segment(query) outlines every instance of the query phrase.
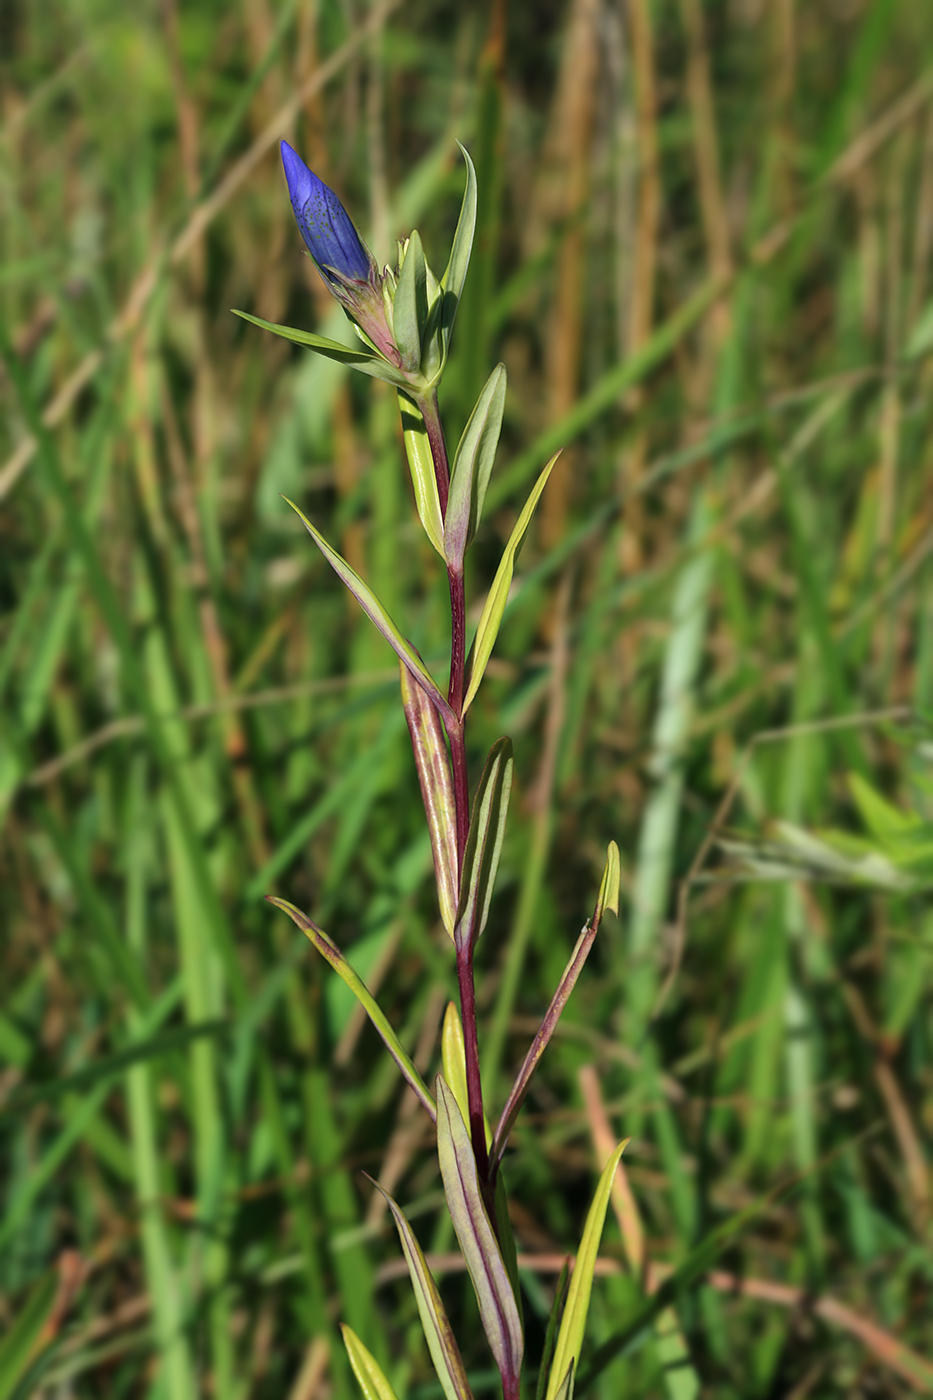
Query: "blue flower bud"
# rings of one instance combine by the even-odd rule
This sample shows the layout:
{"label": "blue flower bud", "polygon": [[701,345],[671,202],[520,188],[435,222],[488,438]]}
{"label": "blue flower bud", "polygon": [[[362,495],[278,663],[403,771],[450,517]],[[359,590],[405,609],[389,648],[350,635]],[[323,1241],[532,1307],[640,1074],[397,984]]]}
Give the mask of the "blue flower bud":
{"label": "blue flower bud", "polygon": [[297,223],[305,243],[318,268],[330,283],[337,284],[334,272],[351,281],[370,282],[375,264],[336,194],[310,170],[297,154],[286,142],[282,140],[280,148],[291,201]]}

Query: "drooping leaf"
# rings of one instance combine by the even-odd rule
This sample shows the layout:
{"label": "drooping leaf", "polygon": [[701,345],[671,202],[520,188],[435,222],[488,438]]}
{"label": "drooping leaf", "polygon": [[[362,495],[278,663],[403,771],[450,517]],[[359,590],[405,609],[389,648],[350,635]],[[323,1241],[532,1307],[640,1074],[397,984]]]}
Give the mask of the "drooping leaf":
{"label": "drooping leaf", "polygon": [[523,1341],[521,1321],[508,1272],[482,1198],[470,1136],[453,1093],[439,1074],[436,1081],[437,1106],[438,1154],[447,1204],[477,1298],[482,1324],[507,1390],[517,1385],[523,1353]]}
{"label": "drooping leaf", "polygon": [[385,1198],[393,1215],[409,1270],[424,1331],[434,1366],[447,1400],[473,1400],[462,1359],[438,1290],[417,1240],[406,1218],[392,1197],[374,1182],[375,1186]]}
{"label": "drooping leaf", "polygon": [[591,1294],[594,1271],[612,1185],[616,1170],[627,1142],[625,1139],[613,1152],[600,1178],[587,1218],[571,1281],[551,1368],[546,1400],[557,1400],[569,1368],[579,1362]]}
{"label": "drooping leaf", "polygon": [[405,639],[373,592],[338,553],[329,544],[323,536],[292,501],[283,498],[295,511],[327,560],[407,668],[417,683],[424,687],[433,698],[441,713],[455,723],[452,711],[412,645]]}
{"label": "drooping leaf", "polygon": [[453,939],[457,913],[458,863],[455,803],[449,758],[443,727],[436,709],[422,686],[413,681],[405,665],[400,662],[402,700],[411,740],[431,841],[441,918],[448,933]]}
{"label": "drooping leaf", "polygon": [[436,1120],[436,1107],[432,1096],[381,1009],[361,979],[335,944],[308,916],[284,899],[274,896],[266,896],[267,901],[287,914],[300,929],[352,992],[367,1014],[407,1082],[432,1119]]}
{"label": "drooping leaf", "polygon": [[486,599],[478,626],[469,665],[469,673],[463,709],[464,714],[474,698],[491,655],[508,599],[513,576],[516,554],[538,501],[559,454],[558,452],[547,463],[530,494],[508,541],[492,585]]}
{"label": "drooping leaf", "polygon": [[395,1393],[375,1359],[356,1334],[347,1324],[340,1324],[345,1346],[354,1372],[366,1400],[397,1400]]}
{"label": "drooping leaf", "polygon": [[438,492],[434,463],[425,421],[417,404],[406,394],[399,390],[398,399],[404,441],[419,517],[430,541],[442,558],[446,559],[444,523]]}
{"label": "drooping leaf", "polygon": [[465,947],[474,948],[486,924],[503,840],[511,786],[513,765],[511,739],[505,737],[496,741],[490,752],[477,789],[464,856],[455,939],[458,949]]}
{"label": "drooping leaf", "polygon": [[534,1400],[544,1400],[555,1351],[557,1337],[567,1297],[570,1276],[569,1259],[565,1259],[556,1285],[554,1297],[548,1320]]}
{"label": "drooping leaf", "polygon": [[270,322],[242,311],[234,309],[233,313],[242,319],[293,342],[316,351],[332,360],[363,373],[399,387],[405,387],[409,382],[407,376],[376,353],[349,348],[337,342],[310,332]]}
{"label": "drooping leaf", "polygon": [[427,315],[427,298],[426,265],[420,236],[416,229],[410,236],[399,274],[393,305],[393,329],[396,346],[401,354],[405,369],[417,374],[421,363],[421,338]]}
{"label": "drooping leaf", "polygon": [[481,393],[459,443],[451,471],[450,492],[445,520],[445,542],[448,562],[455,568],[461,568],[465,553],[475,534],[480,518],[501,430],[506,394],[506,370],[500,363],[492,372]]}

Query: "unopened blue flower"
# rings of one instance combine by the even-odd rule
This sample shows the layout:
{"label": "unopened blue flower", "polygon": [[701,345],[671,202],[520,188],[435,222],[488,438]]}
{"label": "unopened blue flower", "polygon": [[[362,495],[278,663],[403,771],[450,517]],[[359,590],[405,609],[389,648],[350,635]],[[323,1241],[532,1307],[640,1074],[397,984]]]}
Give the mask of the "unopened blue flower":
{"label": "unopened blue flower", "polygon": [[374,269],[373,261],[336,194],[308,168],[306,164],[286,142],[281,141],[281,154],[292,205],[298,226],[307,247],[319,269],[332,284],[338,281],[331,274],[335,271],[351,281],[370,282]]}

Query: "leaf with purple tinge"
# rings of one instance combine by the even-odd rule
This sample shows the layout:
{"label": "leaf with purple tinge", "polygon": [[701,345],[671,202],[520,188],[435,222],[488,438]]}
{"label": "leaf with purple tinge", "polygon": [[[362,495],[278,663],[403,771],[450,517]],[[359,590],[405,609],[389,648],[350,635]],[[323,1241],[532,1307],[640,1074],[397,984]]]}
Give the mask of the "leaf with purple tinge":
{"label": "leaf with purple tinge", "polygon": [[546,1400],[563,1400],[565,1383],[569,1368],[579,1362],[591,1294],[596,1261],[612,1185],[618,1165],[628,1140],[626,1138],[613,1152],[600,1178],[587,1218],[571,1281],[551,1368]]}
{"label": "leaf with purple tinge", "polygon": [[476,694],[492,652],[509,596],[517,552],[529,524],[537,503],[560,452],[550,459],[534,485],[509,539],[484,605],[478,626],[469,663],[468,679],[463,707],[464,715]]}
{"label": "leaf with purple tinge", "polygon": [[458,950],[464,947],[474,948],[486,925],[502,844],[511,788],[513,764],[511,739],[503,736],[492,746],[477,788],[464,855],[460,884],[460,897],[454,938]]}
{"label": "leaf with purple tinge", "polygon": [[440,910],[445,929],[453,940],[457,914],[458,866],[455,801],[449,760],[443,727],[436,709],[423,687],[412,680],[406,666],[400,662],[401,688],[404,711],[409,730],[431,842]]}
{"label": "leaf with purple tinge", "polygon": [[417,1240],[406,1218],[392,1197],[374,1181],[372,1182],[385,1198],[393,1215],[409,1270],[424,1331],[434,1366],[447,1400],[473,1400],[461,1356],[438,1290]]}
{"label": "leaf with purple tinge", "polygon": [[523,1350],[522,1325],[510,1278],[482,1198],[470,1136],[453,1093],[439,1074],[436,1081],[438,1152],[442,1178],[449,1211],[476,1294],[482,1323],[507,1394],[517,1393]]}
{"label": "leaf with purple tinge", "polygon": [[457,724],[454,715],[414,648],[403,636],[373,592],[342,557],[330,545],[294,502],[283,497],[296,513],[328,562],[360,604],[366,614],[391,646],[417,683],[423,687],[434,700],[446,722]]}
{"label": "leaf with purple tinge", "polygon": [[343,954],[325,933],[306,915],[289,902],[276,896],[266,896],[267,901],[287,914],[306,935],[309,940],[348,987],[366,1012],[405,1079],[433,1121],[437,1120],[435,1102],[414,1065],[378,1004]]}
{"label": "leaf with purple tinge", "polygon": [[495,1172],[504,1153],[511,1132],[527,1092],[531,1077],[557,1025],[591,949],[606,908],[618,913],[620,873],[620,857],[617,844],[613,841],[609,844],[606,864],[593,916],[581,933],[537,1033],[517,1075],[499,1120],[490,1154],[491,1170]]}
{"label": "leaf with purple tinge", "polygon": [[345,1346],[354,1372],[366,1400],[397,1400],[395,1393],[375,1359],[349,1326],[341,1323],[341,1329]]}

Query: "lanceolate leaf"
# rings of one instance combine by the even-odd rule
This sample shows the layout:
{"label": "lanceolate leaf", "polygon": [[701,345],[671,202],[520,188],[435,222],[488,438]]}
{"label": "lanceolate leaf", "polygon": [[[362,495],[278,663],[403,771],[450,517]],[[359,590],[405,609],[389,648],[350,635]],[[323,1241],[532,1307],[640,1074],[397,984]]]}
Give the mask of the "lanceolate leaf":
{"label": "lanceolate leaf", "polygon": [[469,675],[463,709],[465,713],[474,698],[491,655],[507,602],[513,577],[516,554],[543,489],[559,454],[551,458],[539,477],[520,515],[507,544],[481,614],[469,667]]}
{"label": "lanceolate leaf", "polygon": [[455,804],[449,759],[443,727],[436,709],[421,685],[412,680],[405,665],[400,662],[402,700],[410,734],[431,841],[441,918],[448,933],[453,939],[457,912],[458,870]]}
{"label": "lanceolate leaf", "polygon": [[380,1007],[342,953],[326,934],[307,916],[286,900],[273,896],[266,896],[268,902],[285,912],[306,935],[309,940],[353,993],[366,1012],[404,1077],[432,1119],[436,1121],[436,1107],[431,1095]]}
{"label": "lanceolate leaf", "polygon": [[395,1393],[375,1359],[348,1325],[342,1323],[341,1328],[346,1349],[354,1372],[366,1400],[397,1400]]}
{"label": "lanceolate leaf", "polygon": [[592,1288],[593,1276],[611,1190],[617,1167],[627,1140],[616,1148],[602,1174],[589,1212],[571,1280],[570,1287],[551,1368],[546,1400],[558,1400],[570,1366],[578,1366]]}
{"label": "lanceolate leaf", "polygon": [[611,841],[608,848],[607,860],[594,913],[588,924],[583,929],[536,1035],[515,1080],[501,1115],[490,1154],[493,1172],[501,1160],[513,1127],[527,1092],[531,1077],[556,1027],[591,949],[605,910],[609,907],[618,914],[620,859],[617,844]]}
{"label": "lanceolate leaf", "polygon": [[455,939],[458,950],[465,946],[474,947],[486,924],[503,839],[512,779],[513,760],[511,739],[505,737],[496,741],[490,752],[477,789],[464,856]]}
{"label": "lanceolate leaf", "polygon": [[287,498],[283,498],[295,511],[327,560],[380,632],[390,644],[415,680],[432,696],[443,715],[455,723],[453,713],[413,647],[402,635],[375,595],[344,559],[336,552],[296,505]]}
{"label": "lanceolate leaf", "polygon": [[458,446],[451,471],[450,493],[445,520],[445,542],[448,562],[456,568],[461,567],[466,550],[473,538],[480,519],[501,429],[506,393],[506,370],[500,363],[491,374],[482,391]]}
{"label": "lanceolate leaf", "polygon": [[469,264],[475,229],[477,202],[477,185],[475,172],[471,158],[465,148],[458,141],[458,145],[467,167],[467,182],[459,217],[453,240],[449,262],[440,282],[441,292],[440,296],[442,352],[446,359],[452,329]]}
{"label": "lanceolate leaf", "polygon": [[396,1224],[410,1274],[423,1327],[434,1366],[447,1400],[473,1400],[462,1359],[439,1293],[417,1240],[408,1222],[395,1201],[374,1182],[387,1201]]}
{"label": "lanceolate leaf", "polygon": [[409,383],[408,377],[376,353],[351,349],[337,342],[313,333],[273,323],[239,310],[234,310],[233,314],[251,323],[298,344],[316,351],[333,360],[348,367],[402,388]]}
{"label": "lanceolate leaf", "polygon": [[421,411],[408,395],[400,391],[398,397],[404,441],[419,517],[430,541],[442,558],[446,558],[444,523],[440,505],[433,459],[426,426]]}
{"label": "lanceolate leaf", "polygon": [[[464,1122],[469,1122],[469,1100],[465,1056],[465,1045],[461,1020],[455,1003],[450,1002],[447,1007],[442,1026],[441,1049],[443,1072],[447,1085],[455,1097]],[[489,1141],[487,1134],[487,1147]]]}
{"label": "lanceolate leaf", "polygon": [[523,1351],[522,1326],[510,1279],[482,1198],[470,1136],[454,1096],[441,1075],[436,1080],[437,1104],[438,1157],[449,1211],[477,1297],[482,1324],[508,1394],[517,1386]]}

